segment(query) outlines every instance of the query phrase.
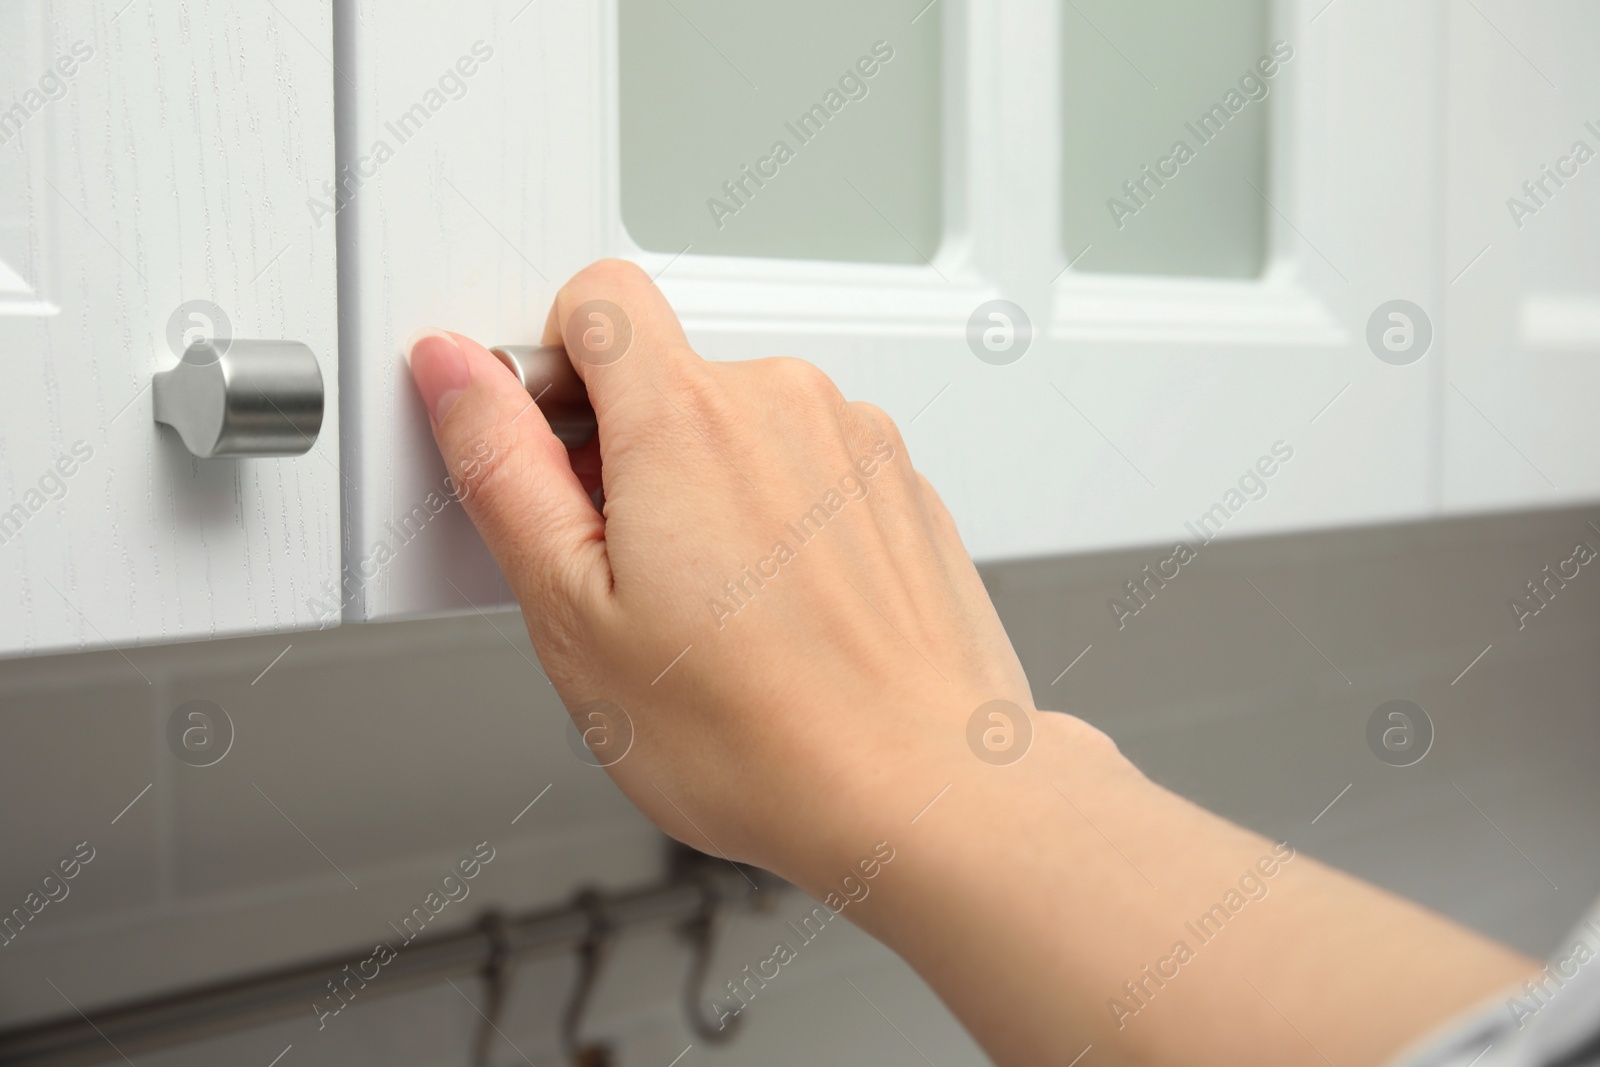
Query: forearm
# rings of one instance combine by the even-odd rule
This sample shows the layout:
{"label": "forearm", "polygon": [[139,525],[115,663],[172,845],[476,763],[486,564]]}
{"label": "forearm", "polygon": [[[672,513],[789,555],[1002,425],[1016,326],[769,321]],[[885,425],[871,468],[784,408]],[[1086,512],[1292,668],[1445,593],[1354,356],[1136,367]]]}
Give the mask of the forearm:
{"label": "forearm", "polygon": [[[905,769],[898,793],[949,791],[915,822],[874,817],[859,829],[891,841],[897,855],[874,882],[871,895],[846,913],[913,964],[1001,1065],[1066,1064],[1092,1043],[1097,1064],[1209,1063],[1269,1067],[1298,1063],[1380,1064],[1427,1030],[1537,969],[1534,963],[1424,910],[1220,819],[1149,782],[1094,731],[1063,715],[1041,715],[1033,749],[1013,767],[992,767],[969,758]],[[919,803],[881,806],[916,813]]]}

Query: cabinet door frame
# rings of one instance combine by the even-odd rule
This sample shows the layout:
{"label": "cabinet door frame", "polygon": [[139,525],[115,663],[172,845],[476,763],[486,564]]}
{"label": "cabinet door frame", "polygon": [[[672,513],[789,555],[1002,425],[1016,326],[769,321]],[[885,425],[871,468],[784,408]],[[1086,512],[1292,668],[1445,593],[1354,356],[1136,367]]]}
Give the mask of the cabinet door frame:
{"label": "cabinet door frame", "polygon": [[[1266,497],[1234,515],[1223,536],[1418,518],[1438,512],[1438,359],[1396,368],[1367,350],[1366,323],[1378,305],[1398,297],[1440,309],[1442,221],[1436,194],[1441,170],[1445,0],[1393,6],[1360,0],[1273,0],[1274,33],[1297,51],[1273,87],[1269,264],[1260,279],[1236,280],[1081,274],[1059,241],[1059,5],[1028,0],[938,0],[946,56],[946,238],[928,265],[793,261],[647,252],[630,239],[620,215],[617,0],[542,0],[531,8],[509,3],[482,21],[512,64],[541,41],[540,61],[479,104],[504,113],[468,115],[439,142],[438,157],[457,160],[456,191],[400,163],[356,203],[342,249],[364,275],[381,258],[390,277],[355,285],[359,374],[362,434],[345,450],[359,498],[353,543],[362,547],[442,476],[409,384],[396,373],[403,339],[432,316],[492,343],[536,338],[550,297],[567,273],[602,255],[629,257],[658,279],[699,351],[711,360],[797,354],[830,373],[849,397],[877,402],[899,421],[915,461],[945,497],[975,558],[992,560],[1173,542],[1281,440],[1296,451]],[[470,610],[510,600],[503,581],[458,513],[381,575],[363,581],[352,619]],[[428,30],[396,31],[408,11],[350,0],[340,30],[353,35],[360,84],[406,62]],[[1033,322],[1033,348],[1007,367],[980,362],[966,346],[967,322],[977,305],[996,297],[1022,304]],[[445,212],[441,238],[413,239],[385,220],[429,209]],[[382,108],[356,94],[357,141],[378,130]],[[444,298],[400,273],[444,267]],[[479,294],[456,292],[466,277],[490,279]],[[454,225],[472,230],[479,253],[449,234]],[[528,143],[505,144],[504,127]]]}
{"label": "cabinet door frame", "polygon": [[[1443,147],[1436,119],[1441,102],[1445,12],[1443,2],[1408,5],[1400,12],[1360,3],[1329,11],[1325,0],[1278,0],[1269,39],[1290,41],[1297,53],[1274,82],[1271,117],[1268,263],[1260,278],[1243,280],[1079,272],[1059,237],[1061,5],[1017,0],[941,0],[947,68],[946,238],[927,266],[800,261],[650,252],[631,240],[620,215],[616,0],[595,7],[596,35],[610,44],[607,64],[590,88],[608,122],[604,153],[590,162],[605,197],[606,246],[656,275],[698,346],[710,358],[740,358],[780,351],[810,359],[899,417],[915,456],[942,445],[909,426],[947,383],[970,402],[964,417],[1025,435],[994,382],[1011,373],[1015,392],[1068,393],[1054,415],[1079,424],[1072,438],[1036,434],[1031,444],[1044,471],[1057,470],[1120,519],[1084,522],[1065,492],[1034,513],[1031,535],[999,514],[1009,504],[984,473],[1004,466],[1000,449],[981,462],[961,463],[952,450],[935,451],[935,468],[961,468],[950,484],[937,478],[976,557],[989,560],[1159,542],[1183,534],[1181,515],[1197,511],[1230,488],[1230,463],[1242,469],[1283,435],[1298,435],[1322,453],[1315,470],[1278,509],[1241,513],[1236,529],[1259,533],[1420,517],[1436,510],[1437,360],[1402,369],[1380,363],[1366,348],[1365,323],[1378,304],[1400,297],[1432,309],[1441,329],[1441,223],[1434,203]],[[1241,394],[1305,416],[1298,420],[1265,418],[1194,463],[1182,462],[1192,443],[1168,431],[1169,455],[1130,459],[1144,430],[1138,404],[1118,403],[1117,395],[1164,393],[1166,402],[1148,420],[1204,436],[1208,420],[1196,407],[1227,411]],[[968,313],[995,297],[1013,300],[1028,310],[1041,347],[1012,368],[980,366],[964,349]],[[921,393],[862,371],[860,354],[929,372]],[[1215,484],[1214,491],[1166,493],[1156,468],[1173,459],[1180,486]],[[1351,442],[1368,461],[1391,456],[1375,485],[1368,463],[1349,465],[1337,451]],[[1087,446],[1093,469],[1064,458],[1058,446]],[[1342,73],[1354,69],[1376,71],[1373,83],[1350,88]],[[1322,420],[1323,405],[1337,395],[1349,411]],[[1047,491],[1031,479],[1009,487],[1033,495]],[[1269,394],[1249,384],[1263,372],[1272,378]],[[1371,172],[1380,157],[1389,171],[1379,183]],[[972,430],[946,423],[945,435]]]}
{"label": "cabinet door frame", "polygon": [[[1573,146],[1581,140],[1591,154],[1600,153],[1600,79],[1589,70],[1600,17],[1592,5],[1560,0],[1517,8],[1484,0],[1476,11],[1467,6],[1450,22],[1449,155],[1447,167],[1449,354],[1443,386],[1442,507],[1456,513],[1567,506],[1600,497],[1600,427],[1589,409],[1600,385],[1600,177],[1600,156],[1576,167]],[[1565,178],[1548,176],[1555,167],[1576,170]],[[1535,213],[1513,215],[1513,199]],[[1530,196],[1523,183],[1544,181]]]}

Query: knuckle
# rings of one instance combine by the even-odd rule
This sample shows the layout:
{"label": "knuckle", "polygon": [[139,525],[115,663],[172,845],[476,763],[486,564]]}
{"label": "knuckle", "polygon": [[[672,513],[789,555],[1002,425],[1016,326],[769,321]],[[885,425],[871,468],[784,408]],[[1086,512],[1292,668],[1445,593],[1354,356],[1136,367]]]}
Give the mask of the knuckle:
{"label": "knuckle", "polygon": [[792,357],[773,357],[765,362],[766,374],[781,402],[797,402],[811,407],[821,402],[837,406],[842,400],[842,395],[830,377],[810,362]]}
{"label": "knuckle", "polygon": [[880,441],[886,442],[898,451],[904,451],[903,437],[894,419],[878,406],[869,402],[857,401],[850,405],[852,411],[866,435],[871,438],[873,443]]}
{"label": "knuckle", "polygon": [[851,404],[852,409],[862,420],[869,427],[881,435],[890,432],[899,433],[894,420],[882,409],[873,403],[862,401],[858,401]]}

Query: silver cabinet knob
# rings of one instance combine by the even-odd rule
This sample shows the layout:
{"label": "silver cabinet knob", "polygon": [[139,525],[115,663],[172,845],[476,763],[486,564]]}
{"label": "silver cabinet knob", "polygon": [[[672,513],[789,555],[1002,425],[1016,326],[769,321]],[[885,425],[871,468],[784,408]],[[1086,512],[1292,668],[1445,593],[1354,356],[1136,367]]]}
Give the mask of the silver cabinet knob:
{"label": "silver cabinet knob", "polygon": [[324,419],[324,388],[320,367],[308,346],[294,341],[233,339],[224,341],[202,341],[190,346],[176,366],[153,376],[154,421],[174,427],[190,452],[200,458],[293,456],[306,453],[314,444]]}
{"label": "silver cabinet knob", "polygon": [[583,382],[574,369],[564,348],[557,346],[506,345],[493,348],[491,352],[510,369],[537,403],[557,437],[570,449],[579,447],[593,438],[597,429],[597,422]]}

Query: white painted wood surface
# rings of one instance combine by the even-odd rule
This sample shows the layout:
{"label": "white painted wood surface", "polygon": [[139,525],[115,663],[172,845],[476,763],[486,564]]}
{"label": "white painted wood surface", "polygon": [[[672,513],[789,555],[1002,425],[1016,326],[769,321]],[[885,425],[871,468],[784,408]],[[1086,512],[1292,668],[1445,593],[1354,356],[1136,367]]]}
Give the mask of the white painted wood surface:
{"label": "white painted wood surface", "polygon": [[1600,392],[1600,71],[1593,60],[1600,42],[1600,7],[1582,0],[1549,0],[1534,4],[1482,1],[1479,12],[1468,6],[1452,9],[1449,85],[1451,150],[1445,182],[1450,221],[1448,379],[1442,394],[1445,423],[1443,502],[1449,510],[1497,510],[1516,507],[1550,507],[1600,496],[1600,422],[1593,409]]}
{"label": "white painted wood surface", "polygon": [[[318,225],[306,203],[333,177],[331,11],[317,0],[154,2],[108,0],[91,4],[48,2],[5,4],[0,13],[0,107],[10,108],[0,126],[0,359],[6,378],[7,409],[0,431],[0,655],[280,630],[319,624],[309,598],[337,580],[340,553],[334,224]],[[329,408],[313,452],[293,459],[200,462],[189,455],[173,432],[152,423],[149,381],[176,360],[167,340],[169,316],[189,300],[209,300],[226,310],[234,337],[290,338],[310,345],[322,368]]]}
{"label": "white painted wood surface", "polygon": [[502,578],[459,505],[433,515],[424,503],[443,488],[446,476],[404,361],[404,343],[417,328],[430,323],[461,330],[492,343],[537,341],[559,281],[605,251],[604,190],[595,184],[607,155],[601,86],[607,80],[607,5],[562,0],[449,7],[418,0],[358,2],[339,5],[340,67],[352,75],[356,90],[341,82],[340,165],[359,177],[340,217],[342,336],[347,437],[343,466],[357,490],[346,507],[345,618],[353,620],[454,611],[511,600]]}
{"label": "white painted wood surface", "polygon": [[[915,459],[947,498],[976,557],[991,560],[1178,539],[1280,440],[1296,451],[1266,491],[1228,517],[1223,536],[1590,499],[1600,493],[1599,432],[1587,414],[1600,346],[1599,198],[1587,164],[1517,229],[1505,201],[1584,139],[1599,150],[1600,89],[1583,49],[1596,30],[1592,8],[1554,0],[1506,35],[1509,5],[1277,3],[1274,34],[1296,50],[1274,84],[1271,266],[1258,281],[1081,275],[1059,242],[1058,7],[1020,0],[944,0],[947,94],[947,238],[928,266],[841,265],[642,252],[619,218],[615,0],[507,0],[462,11],[412,0],[163,6],[17,6],[2,13],[0,91],[0,337],[17,401],[0,429],[0,654],[260,631],[486,607],[510,595],[459,507],[426,508],[445,479],[400,356],[415,327],[441,323],[498,343],[535,340],[557,284],[594,257],[623,254],[653,271],[709,359],[799,354],[900,420]],[[317,448],[300,459],[196,462],[149,420],[148,376],[168,364],[167,317],[193,298],[221,304],[236,335],[306,340],[323,365],[330,407]],[[1378,362],[1364,341],[1372,310],[1399,297],[1428,309],[1438,334],[1429,356],[1405,368]],[[967,316],[994,296],[1022,304],[1036,332],[1029,354],[1009,367],[983,364],[966,347]],[[335,358],[334,228],[342,243],[345,368]],[[331,195],[334,88],[340,92],[341,190]],[[341,546],[340,380],[346,387]]]}
{"label": "white painted wood surface", "polygon": [[[1439,361],[1396,369],[1366,349],[1365,322],[1378,304],[1400,296],[1436,308],[1444,284],[1438,182],[1443,160],[1444,4],[1345,4],[1312,21],[1321,4],[1284,0],[1273,36],[1290,42],[1296,56],[1275,81],[1271,268],[1256,282],[1076,275],[1059,240],[1058,5],[1017,0],[947,0],[927,16],[946,19],[949,220],[944,245],[929,266],[842,265],[643,253],[619,220],[615,2],[556,0],[444,9],[418,0],[364,1],[339,12],[355,80],[343,159],[393,137],[387,127],[479,40],[494,50],[459,100],[450,100],[365,183],[344,219],[347,390],[345,467],[361,489],[345,516],[364,579],[347,563],[352,620],[466,609],[507,600],[507,589],[458,508],[449,508],[413,537],[390,529],[445,478],[401,358],[404,341],[420,325],[443,325],[497,343],[537,340],[553,290],[572,271],[600,255],[630,256],[655,274],[708,359],[797,354],[828,370],[849,396],[879,403],[901,422],[916,462],[945,496],[975,557],[990,560],[1176,539],[1281,440],[1295,450],[1266,493],[1227,520],[1226,535],[1418,517],[1438,511]],[[968,351],[964,328],[976,305],[997,296],[1022,304],[1035,326],[1033,346],[1019,363],[991,367]]]}

